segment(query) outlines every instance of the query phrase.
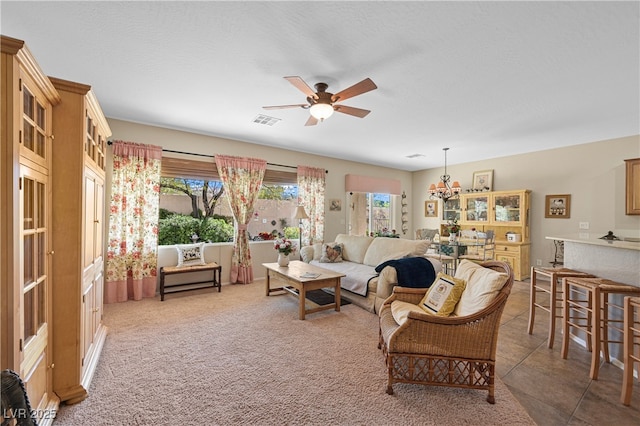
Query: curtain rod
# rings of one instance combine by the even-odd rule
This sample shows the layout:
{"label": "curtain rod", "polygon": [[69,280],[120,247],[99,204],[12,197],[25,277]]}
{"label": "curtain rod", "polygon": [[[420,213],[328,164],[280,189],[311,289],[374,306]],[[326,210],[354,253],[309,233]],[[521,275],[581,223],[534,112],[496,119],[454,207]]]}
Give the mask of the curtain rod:
{"label": "curtain rod", "polygon": [[[172,150],[163,148],[162,151],[165,152],[175,153],[189,155],[205,157],[210,158],[215,158],[215,156],[206,154],[194,153]],[[297,166],[284,165],[280,164],[272,163],[267,162],[268,165],[283,167],[297,169]],[[107,141],[107,145],[111,145],[114,143],[111,141]],[[328,170],[325,170],[325,173],[328,173]]]}

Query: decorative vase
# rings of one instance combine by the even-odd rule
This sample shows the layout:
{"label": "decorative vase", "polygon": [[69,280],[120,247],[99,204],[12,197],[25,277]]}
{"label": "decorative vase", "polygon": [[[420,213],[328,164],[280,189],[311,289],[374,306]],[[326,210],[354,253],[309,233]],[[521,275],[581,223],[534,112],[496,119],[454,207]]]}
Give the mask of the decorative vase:
{"label": "decorative vase", "polygon": [[283,267],[287,267],[289,264],[289,255],[283,253],[279,253],[277,262],[279,266]]}
{"label": "decorative vase", "polygon": [[455,242],[457,237],[457,233],[455,233],[451,232],[449,236],[449,241],[451,242]]}

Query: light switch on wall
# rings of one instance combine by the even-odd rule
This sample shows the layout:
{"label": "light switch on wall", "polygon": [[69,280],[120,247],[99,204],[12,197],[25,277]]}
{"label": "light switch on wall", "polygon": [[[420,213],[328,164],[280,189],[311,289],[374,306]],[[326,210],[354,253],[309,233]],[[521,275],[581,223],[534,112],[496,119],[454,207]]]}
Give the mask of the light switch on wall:
{"label": "light switch on wall", "polygon": [[589,222],[580,222],[579,224],[579,228],[584,230],[588,230],[589,228]]}

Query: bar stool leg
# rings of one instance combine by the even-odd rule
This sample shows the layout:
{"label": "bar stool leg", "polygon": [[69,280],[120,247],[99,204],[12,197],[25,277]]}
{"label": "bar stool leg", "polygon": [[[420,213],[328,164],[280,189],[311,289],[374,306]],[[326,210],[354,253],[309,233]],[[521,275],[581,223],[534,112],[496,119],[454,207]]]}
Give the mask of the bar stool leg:
{"label": "bar stool leg", "polygon": [[557,314],[557,277],[555,274],[551,274],[550,281],[550,320],[548,340],[548,348],[553,348],[554,341],[555,337],[555,333]]}
{"label": "bar stool leg", "polygon": [[530,292],[529,320],[528,325],[528,335],[533,333],[535,318],[536,290],[536,283],[537,281],[536,276],[535,267],[531,267]]}
{"label": "bar stool leg", "polygon": [[[635,314],[635,306],[638,306],[639,298],[625,297],[624,302],[624,335],[623,339],[624,355],[624,367],[622,388],[621,397],[621,401],[624,405],[629,406],[631,401],[634,375],[634,362],[638,361],[634,353],[634,339],[640,336],[637,332]],[[633,298],[636,303],[632,303]]]}
{"label": "bar stool leg", "polygon": [[610,363],[609,346],[609,336],[608,332],[609,316],[609,293],[602,293],[602,305],[603,309],[602,316],[602,331],[603,335],[601,336],[602,344],[602,352],[605,362]]}
{"label": "bar stool leg", "polygon": [[564,316],[563,321],[563,334],[561,354],[561,358],[566,359],[568,354],[569,340],[569,332],[570,328],[569,324],[570,320],[569,313],[569,286],[565,278],[562,280],[563,292],[563,304],[562,302]]}
{"label": "bar stool leg", "polygon": [[593,292],[593,297],[591,301],[593,307],[591,327],[592,344],[588,345],[592,347],[592,356],[590,374],[590,378],[594,380],[598,379],[600,360],[600,346],[602,330],[601,315],[601,304],[602,296],[600,288],[596,287]]}

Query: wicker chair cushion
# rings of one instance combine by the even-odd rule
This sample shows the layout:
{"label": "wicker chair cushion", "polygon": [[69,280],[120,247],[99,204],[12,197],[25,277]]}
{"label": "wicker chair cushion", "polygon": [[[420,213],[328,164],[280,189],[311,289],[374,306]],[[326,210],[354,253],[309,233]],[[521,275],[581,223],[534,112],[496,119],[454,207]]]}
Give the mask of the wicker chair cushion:
{"label": "wicker chair cushion", "polygon": [[487,307],[496,297],[509,278],[507,274],[498,272],[491,269],[486,268],[467,260],[463,260],[456,271],[455,278],[466,279],[467,285],[456,307],[454,312],[456,316],[464,316],[473,314]]}
{"label": "wicker chair cushion", "polygon": [[415,304],[403,301],[395,300],[390,304],[392,317],[399,326],[405,323],[407,319],[410,312],[417,312],[424,313],[424,310],[419,306]]}
{"label": "wicker chair cushion", "polygon": [[426,313],[447,317],[453,312],[465,289],[466,285],[466,281],[452,277],[440,272],[420,303],[419,305]]}

